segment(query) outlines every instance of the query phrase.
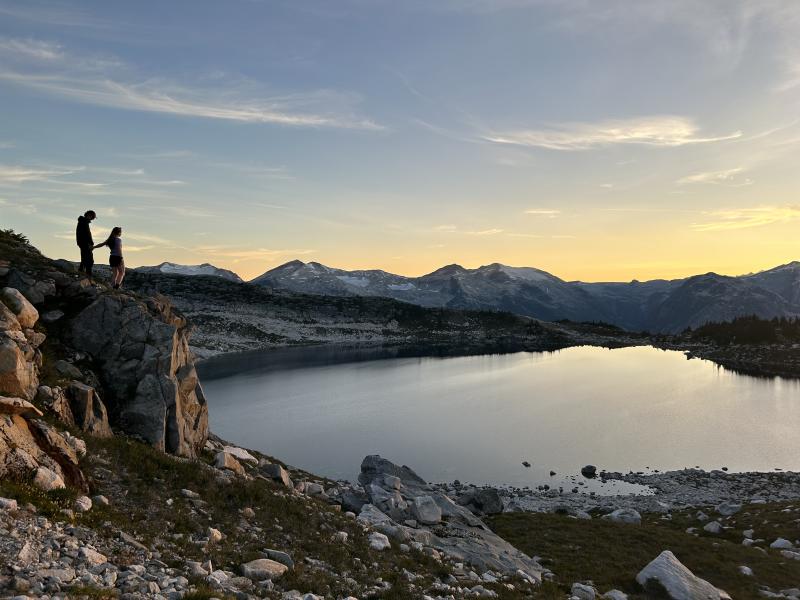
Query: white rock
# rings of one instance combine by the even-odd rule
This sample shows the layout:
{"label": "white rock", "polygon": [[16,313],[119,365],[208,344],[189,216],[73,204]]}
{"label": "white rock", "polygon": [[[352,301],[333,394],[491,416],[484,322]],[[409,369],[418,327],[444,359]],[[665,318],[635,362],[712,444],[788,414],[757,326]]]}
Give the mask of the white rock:
{"label": "white rock", "polygon": [[387,536],[381,533],[374,532],[369,535],[369,541],[370,547],[374,550],[381,551],[392,547]]}
{"label": "white rock", "polygon": [[348,538],[348,533],[343,531],[337,531],[333,536],[333,541],[338,543],[342,543],[343,544],[347,542]]}
{"label": "white rock", "polygon": [[317,483],[311,482],[307,482],[305,486],[305,493],[310,496],[315,496],[323,494],[324,490],[323,486]]}
{"label": "white rock", "polygon": [[602,595],[602,598],[609,600],[627,600],[628,598],[627,594],[617,589],[613,589]]}
{"label": "white rock", "polygon": [[251,462],[258,465],[259,460],[246,450],[242,448],[233,446],[224,446],[223,451],[228,453],[232,455],[241,461]]}
{"label": "white rock", "polygon": [[754,534],[754,530],[752,529],[748,529],[743,532],[743,536],[746,538],[751,539],[753,539]]}
{"label": "white rock", "polygon": [[800,552],[790,551],[792,550],[781,550],[781,554],[783,557],[795,560],[800,560]]}
{"label": "white rock", "polygon": [[749,576],[753,576],[753,572],[751,568],[747,566],[743,565],[738,566],[738,570],[742,575]]}
{"label": "white rock", "polygon": [[242,574],[249,579],[257,581],[272,580],[279,578],[288,571],[288,566],[269,559],[257,559],[241,565]]}
{"label": "white rock", "polygon": [[75,509],[79,512],[87,512],[91,510],[92,506],[92,501],[89,497],[85,496],[79,496],[75,501],[74,505]]}
{"label": "white rock", "polygon": [[671,551],[664,551],[637,574],[636,581],[641,585],[646,588],[649,581],[653,580],[658,583],[667,591],[668,597],[674,600],[730,600],[730,596],[725,592],[715,587],[710,583],[696,576],[678,560]]}
{"label": "white rock", "polygon": [[56,489],[62,489],[66,487],[62,477],[48,468],[40,466],[37,469],[34,476],[33,483],[39,488],[45,491],[50,491]]}
{"label": "white rock", "polygon": [[577,598],[580,600],[595,600],[596,594],[594,588],[588,585],[580,583],[573,583],[571,588],[571,592],[572,596]]}
{"label": "white rock", "polygon": [[641,522],[641,515],[636,510],[628,508],[620,508],[602,517],[603,519],[610,520],[614,522],[639,525]]}
{"label": "white rock", "polygon": [[793,543],[790,541],[783,538],[778,538],[770,544],[770,548],[775,549],[789,549],[793,548]]}
{"label": "white rock", "polygon": [[79,556],[88,563],[92,565],[99,565],[108,562],[108,560],[106,556],[102,554],[91,548],[86,547],[82,547],[79,551]]}
{"label": "white rock", "polygon": [[717,521],[712,521],[704,526],[703,529],[707,532],[714,534],[719,534],[723,529],[721,524]]}
{"label": "white rock", "polygon": [[207,533],[210,543],[216,543],[220,542],[223,538],[223,534],[217,529],[210,527],[207,529]]}
{"label": "white rock", "polygon": [[14,511],[18,510],[18,505],[17,500],[0,497],[0,510]]}
{"label": "white rock", "polygon": [[717,506],[717,512],[724,516],[730,516],[739,512],[742,508],[742,504],[725,502]]}

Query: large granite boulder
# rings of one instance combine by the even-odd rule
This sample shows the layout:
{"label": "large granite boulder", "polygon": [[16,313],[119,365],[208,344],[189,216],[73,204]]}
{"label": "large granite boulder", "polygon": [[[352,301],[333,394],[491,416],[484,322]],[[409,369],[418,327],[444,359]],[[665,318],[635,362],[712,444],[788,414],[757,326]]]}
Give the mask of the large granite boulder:
{"label": "large granite boulder", "polygon": [[188,346],[189,328],[185,320],[174,312],[165,299],[149,299],[143,302],[127,295],[103,294],[77,315],[70,324],[70,337],[75,348],[90,354],[100,369],[100,375],[105,391],[105,400],[112,417],[126,433],[140,438],[163,451],[184,456],[195,456],[203,446],[208,434],[208,409]]}
{"label": "large granite boulder", "polygon": [[707,581],[700,578],[693,574],[687,567],[683,565],[671,551],[665,550],[637,574],[636,580],[646,591],[650,590],[653,593],[667,593],[665,597],[674,600],[730,600],[730,596]]}

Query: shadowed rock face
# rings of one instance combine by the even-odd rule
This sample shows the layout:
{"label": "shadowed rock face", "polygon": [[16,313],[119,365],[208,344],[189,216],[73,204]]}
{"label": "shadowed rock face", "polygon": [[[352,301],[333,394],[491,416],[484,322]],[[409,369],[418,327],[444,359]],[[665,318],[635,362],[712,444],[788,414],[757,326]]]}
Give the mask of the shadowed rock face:
{"label": "shadowed rock face", "polygon": [[189,329],[185,320],[174,313],[166,300],[148,300],[143,302],[129,296],[105,294],[99,297],[73,319],[70,325],[70,337],[75,348],[89,353],[100,368],[106,395],[106,404],[122,430],[131,435],[138,436],[160,450],[183,456],[195,456],[204,443],[208,433],[208,411],[206,401],[199,383],[188,344]]}

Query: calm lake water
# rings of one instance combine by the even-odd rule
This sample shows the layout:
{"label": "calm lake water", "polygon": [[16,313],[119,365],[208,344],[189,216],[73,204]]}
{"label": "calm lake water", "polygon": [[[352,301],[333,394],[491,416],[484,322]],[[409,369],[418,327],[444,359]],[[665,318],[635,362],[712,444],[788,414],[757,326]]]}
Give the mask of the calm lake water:
{"label": "calm lake water", "polygon": [[708,469],[727,467],[732,471],[800,468],[800,381],[756,378],[728,372],[705,360],[687,360],[683,353],[644,347],[613,349],[578,347],[551,353],[521,353],[450,358],[397,358],[336,363],[348,356],[337,349],[307,349],[229,357],[202,365],[203,385],[209,402],[211,430],[224,438],[277,457],[293,465],[334,478],[355,479],[363,456],[377,453],[397,463],[412,466],[424,479],[522,486],[543,484],[571,486],[581,466],[589,463],[608,470],[665,470],[696,466]]}

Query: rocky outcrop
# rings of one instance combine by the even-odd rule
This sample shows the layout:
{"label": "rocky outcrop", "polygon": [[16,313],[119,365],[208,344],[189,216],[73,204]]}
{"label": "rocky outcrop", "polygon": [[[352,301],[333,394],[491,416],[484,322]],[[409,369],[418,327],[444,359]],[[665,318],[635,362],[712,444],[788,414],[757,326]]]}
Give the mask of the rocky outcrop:
{"label": "rocky outcrop", "polygon": [[1,301],[0,306],[0,394],[33,400],[38,386],[38,368],[41,364],[41,354],[38,349],[45,339],[44,335],[32,329],[38,318],[38,312],[16,289],[4,288],[0,297]]}
{"label": "rocky outcrop", "polygon": [[[400,543],[416,543],[443,553],[455,560],[468,563],[482,572],[490,570],[520,575],[532,582],[540,582],[544,570],[541,565],[495,534],[467,508],[457,504],[447,496],[428,484],[408,466],[398,466],[376,454],[364,458],[359,479],[369,503],[363,505],[358,516],[360,520]],[[351,495],[358,496],[362,490],[352,490]]]}
{"label": "rocky outcrop", "polygon": [[70,340],[76,349],[89,353],[98,367],[105,392],[107,406],[123,431],[142,439],[160,450],[184,456],[195,456],[202,447],[208,434],[208,410],[188,346],[189,328],[185,320],[173,312],[168,302],[152,299],[143,302],[127,295],[106,294],[100,296],[73,319],[70,325]]}

